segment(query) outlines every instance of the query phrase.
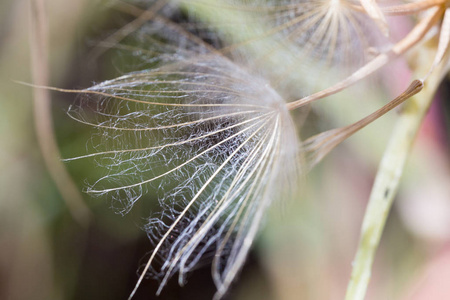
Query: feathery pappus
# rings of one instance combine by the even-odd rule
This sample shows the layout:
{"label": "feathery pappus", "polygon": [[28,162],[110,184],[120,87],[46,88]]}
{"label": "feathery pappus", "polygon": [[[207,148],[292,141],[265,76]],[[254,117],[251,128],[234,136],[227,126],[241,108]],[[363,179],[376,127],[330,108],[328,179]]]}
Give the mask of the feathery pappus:
{"label": "feathery pappus", "polygon": [[[79,97],[69,110],[70,117],[96,129],[100,140],[91,153],[66,160],[93,159],[105,170],[105,175],[94,182],[87,190],[89,194],[106,196],[121,204],[120,213],[128,213],[137,201],[150,192],[158,194],[161,211],[148,219],[146,230],[154,248],[130,299],[147,273],[161,281],[158,294],[172,276],[178,273],[179,283],[184,284],[187,274],[206,258],[211,262],[213,279],[217,288],[216,299],[223,297],[240,271],[271,203],[294,197],[298,191],[301,177],[342,141],[421,91],[429,74],[411,83],[403,93],[375,112],[353,124],[312,136],[304,142],[300,142],[297,125],[290,112],[337,93],[359,82],[420,43],[433,27],[446,17],[447,1],[421,1],[388,5],[369,0],[354,1],[348,0],[295,1],[225,0],[163,1],[152,1],[147,19],[130,35],[134,43],[122,42],[106,46],[132,53],[139,61],[135,70],[78,92]],[[412,15],[423,13],[411,31],[400,40],[380,45],[389,33],[388,16]],[[448,35],[443,29],[439,50],[429,72],[447,58]],[[157,259],[162,266],[157,269],[152,265]]]}

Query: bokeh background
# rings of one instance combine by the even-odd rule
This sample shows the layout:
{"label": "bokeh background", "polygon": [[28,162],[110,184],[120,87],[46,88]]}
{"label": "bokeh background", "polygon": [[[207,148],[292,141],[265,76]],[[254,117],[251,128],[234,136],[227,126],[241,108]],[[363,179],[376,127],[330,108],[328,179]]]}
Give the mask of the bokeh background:
{"label": "bokeh background", "polygon": [[[137,279],[137,272],[151,250],[151,245],[141,227],[149,209],[158,210],[156,202],[150,194],[144,198],[146,204],[125,216],[116,214],[110,201],[81,194],[88,213],[81,219],[74,216],[49,173],[39,146],[33,110],[32,88],[15,81],[32,82],[30,60],[30,0],[1,0],[0,8],[0,299],[126,299]],[[378,164],[395,118],[394,112],[366,128],[339,147],[305,178],[302,184],[304,191],[294,203],[275,204],[242,272],[226,299],[258,300],[343,299],[357,245],[360,226]],[[406,170],[401,189],[389,218],[376,261],[367,299],[441,300],[450,298],[450,159],[449,153],[450,121],[450,86],[447,78],[440,89],[419,136]],[[50,85],[63,88],[83,88],[118,75],[127,61],[113,53],[98,54],[97,43],[134,19],[133,15],[117,8],[116,1],[75,1],[45,0],[48,25],[50,62]],[[409,81],[407,69],[396,81],[361,95],[365,102],[342,93],[340,99],[324,100],[305,126],[324,129],[348,124],[372,111],[401,90],[401,84]],[[70,119],[65,113],[76,96],[69,94],[52,92],[52,112],[55,135],[62,158],[84,154],[92,130]],[[209,266],[203,266],[191,275],[185,287],[180,287],[173,279],[159,297],[155,297],[158,281],[145,280],[135,299],[211,299],[215,291]],[[78,191],[82,191],[88,179],[101,172],[96,166],[78,162],[65,164]],[[390,67],[405,70],[405,65],[400,63]]]}

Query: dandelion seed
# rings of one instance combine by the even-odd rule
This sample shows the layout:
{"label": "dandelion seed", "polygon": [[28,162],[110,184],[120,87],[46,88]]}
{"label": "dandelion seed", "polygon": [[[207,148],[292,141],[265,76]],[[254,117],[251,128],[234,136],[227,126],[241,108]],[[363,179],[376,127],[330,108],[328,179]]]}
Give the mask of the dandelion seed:
{"label": "dandelion seed", "polygon": [[[268,208],[273,201],[289,197],[297,187],[301,170],[298,138],[292,121],[283,99],[267,82],[217,53],[198,53],[207,50],[194,43],[187,49],[179,50],[177,55],[164,55],[164,62],[154,68],[128,74],[96,85],[81,92],[81,96],[68,112],[71,117],[98,130],[101,141],[95,152],[68,160],[93,158],[107,171],[106,175],[96,181],[86,192],[96,195],[106,195],[122,204],[121,212],[126,214],[143,195],[151,190],[157,190],[163,211],[156,217],[150,219],[147,228],[155,247],[136,287],[148,272],[162,279],[158,294],[171,276],[178,272],[180,285],[184,282],[186,274],[195,268],[199,262],[209,256],[212,261],[213,278],[217,287],[216,300],[223,296],[241,268]],[[161,269],[156,271],[152,264],[156,258],[163,263]]]}

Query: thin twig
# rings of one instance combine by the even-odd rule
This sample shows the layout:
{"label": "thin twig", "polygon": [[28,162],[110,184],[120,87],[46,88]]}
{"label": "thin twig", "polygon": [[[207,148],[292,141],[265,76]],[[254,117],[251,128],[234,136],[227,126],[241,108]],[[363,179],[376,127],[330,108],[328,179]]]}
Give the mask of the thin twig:
{"label": "thin twig", "polygon": [[[51,109],[51,99],[49,90],[45,89],[33,88],[34,118],[35,128],[39,146],[46,166],[50,174],[62,196],[73,218],[80,224],[84,226],[88,225],[91,213],[85,204],[77,186],[74,183],[61,161],[53,127]],[[47,23],[44,0],[31,0],[30,33],[31,67],[33,82],[37,85],[48,85],[49,78],[48,67],[48,46]]]}

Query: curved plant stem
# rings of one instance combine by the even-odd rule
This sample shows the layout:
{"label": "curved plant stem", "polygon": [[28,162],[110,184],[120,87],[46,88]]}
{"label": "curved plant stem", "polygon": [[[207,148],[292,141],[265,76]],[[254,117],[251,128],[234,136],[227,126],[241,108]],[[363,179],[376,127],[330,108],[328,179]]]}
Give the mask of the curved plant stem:
{"label": "curved plant stem", "polygon": [[[54,133],[51,111],[51,98],[48,90],[35,88],[33,94],[33,107],[35,128],[39,146],[46,166],[65,202],[71,215],[82,226],[87,227],[90,220],[91,214],[76,186],[59,158],[59,152]],[[47,18],[45,12],[45,1],[41,0],[32,0],[30,3],[30,39],[31,61],[32,78],[34,83],[38,85],[48,85],[49,78],[48,67],[48,46]]]}
{"label": "curved plant stem", "polygon": [[[427,79],[426,83],[421,93],[417,94],[407,101],[392,132],[391,137],[380,164],[364,218],[357,252],[353,264],[353,268],[345,300],[360,300],[364,299],[371,275],[371,270],[376,250],[388,215],[398,188],[400,179],[407,159],[418,131],[432,101],[434,95],[447,68],[445,67],[448,57],[449,54]],[[426,73],[428,68],[432,65],[438,42],[434,39],[422,47],[416,58],[416,62],[413,67],[415,76]]]}

